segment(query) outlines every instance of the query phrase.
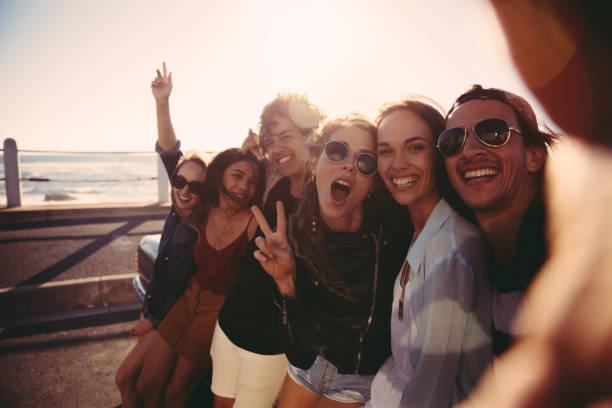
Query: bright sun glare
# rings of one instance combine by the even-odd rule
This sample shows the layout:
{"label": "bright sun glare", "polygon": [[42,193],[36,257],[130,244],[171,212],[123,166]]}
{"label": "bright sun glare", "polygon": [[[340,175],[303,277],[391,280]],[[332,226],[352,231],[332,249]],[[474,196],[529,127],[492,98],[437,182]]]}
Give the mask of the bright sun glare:
{"label": "bright sun glare", "polygon": [[373,118],[381,104],[412,94],[428,96],[448,109],[454,97],[475,82],[505,88],[533,99],[518,77],[509,58],[500,28],[488,4],[480,1],[448,2],[384,1],[373,3],[364,0],[323,2],[283,1],[250,2],[245,0],[186,2],[168,6],[166,2],[138,0],[127,4],[61,0],[35,7],[27,2],[10,7],[12,20],[2,33],[3,71],[0,83],[5,95],[0,101],[0,116],[6,136],[15,138],[20,149],[73,150],[151,150],[156,136],[155,110],[148,84],[164,59],[175,76],[170,108],[176,131],[186,148],[217,150],[240,144],[248,129],[256,127],[261,108],[279,92],[294,91],[305,93],[331,117],[357,110]]}

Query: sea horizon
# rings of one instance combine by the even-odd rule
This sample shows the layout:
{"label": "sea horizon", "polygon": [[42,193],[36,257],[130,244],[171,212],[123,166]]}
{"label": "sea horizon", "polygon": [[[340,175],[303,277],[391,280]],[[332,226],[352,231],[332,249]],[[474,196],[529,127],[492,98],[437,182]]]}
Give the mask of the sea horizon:
{"label": "sea horizon", "polygon": [[[100,152],[72,153],[68,152],[26,153],[19,152],[21,180],[22,206],[81,204],[123,203],[144,202],[158,202],[157,161],[157,152]],[[5,181],[0,182],[0,207],[7,207],[7,202]],[[4,156],[0,153],[0,178],[4,179]],[[211,153],[207,159],[213,158]]]}

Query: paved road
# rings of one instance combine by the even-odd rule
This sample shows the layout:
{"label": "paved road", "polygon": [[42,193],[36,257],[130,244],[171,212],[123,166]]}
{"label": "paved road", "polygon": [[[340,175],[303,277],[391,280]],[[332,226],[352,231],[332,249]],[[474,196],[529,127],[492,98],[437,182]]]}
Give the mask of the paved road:
{"label": "paved road", "polygon": [[[0,288],[107,275],[136,272],[134,259],[137,245],[143,235],[161,232],[167,208],[153,211],[149,209],[141,211],[133,207],[125,209],[119,205],[85,209],[93,215],[84,217],[80,209],[65,211],[65,216],[53,208],[47,209],[51,220],[40,221],[42,211],[17,210],[18,223],[0,222]],[[12,338],[0,337],[0,407],[114,407],[121,403],[119,394],[114,384],[114,375],[119,365],[137,340],[127,333],[134,323],[128,322],[100,325],[100,318],[118,322],[116,315],[108,314],[76,322],[78,329],[66,330],[66,326],[71,327],[70,322],[60,324],[46,323],[46,333]],[[13,214],[2,212],[3,219],[8,219]]]}
{"label": "paved road", "polygon": [[143,235],[161,232],[164,216],[154,215],[115,218],[105,218],[78,220],[67,220],[3,227],[0,231],[0,288],[20,285],[114,274],[136,272],[134,258],[137,245]]}
{"label": "paved road", "polygon": [[136,339],[126,333],[134,322],[126,322],[116,324],[43,334],[13,339],[0,340],[0,407],[24,407],[114,407],[120,404],[120,396],[114,384],[114,375],[120,363],[135,343]]}
{"label": "paved road", "polygon": [[[136,343],[136,338],[129,335],[128,331],[136,322],[127,322],[48,333],[11,339],[0,340],[0,408],[56,407],[69,408],[104,408],[117,407],[121,402],[119,393],[114,383],[114,376],[121,362]],[[212,396],[206,382],[202,382],[190,399],[189,408],[212,408]]]}
{"label": "paved road", "polygon": [[[117,407],[120,403],[120,396],[114,384],[114,375],[121,362],[136,343],[136,339],[127,333],[135,322],[113,323],[126,318],[125,313],[107,312],[88,318],[45,322],[43,334],[27,335],[23,333],[41,332],[24,330],[22,334],[6,336],[7,332],[0,336],[0,407]],[[28,213],[17,214],[20,218],[18,223],[0,222],[0,288],[126,273],[137,272],[134,259],[138,242],[145,234],[160,233],[168,208],[138,210],[133,208],[122,209],[120,205],[116,208],[87,208],[89,216],[85,217],[77,210],[69,209],[67,218],[51,209],[48,221],[36,221],[41,218],[40,213],[33,212],[34,221],[28,221]],[[210,406],[210,390],[204,385],[191,401],[200,406]],[[0,211],[0,215],[6,218],[12,214]],[[133,318],[131,310],[127,318]]]}

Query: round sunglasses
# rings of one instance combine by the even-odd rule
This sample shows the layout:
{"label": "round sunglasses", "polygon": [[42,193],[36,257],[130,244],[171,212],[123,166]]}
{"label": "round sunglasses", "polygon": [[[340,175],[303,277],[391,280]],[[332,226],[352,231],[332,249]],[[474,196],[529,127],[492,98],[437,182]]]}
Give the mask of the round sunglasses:
{"label": "round sunglasses", "polygon": [[[324,149],[325,158],[333,163],[341,163],[348,159],[350,153],[350,149],[346,143],[338,141],[330,141],[325,144]],[[364,176],[370,176],[376,173],[377,169],[377,159],[372,153],[361,152],[356,155],[354,164],[357,171]]]}
{"label": "round sunglasses", "polygon": [[171,183],[174,188],[181,189],[187,184],[189,191],[193,194],[198,194],[196,195],[202,194],[203,190],[204,190],[204,186],[202,182],[192,181],[188,182],[183,176],[177,175],[173,175],[171,178]]}
{"label": "round sunglasses", "polygon": [[[486,146],[496,148],[505,145],[508,141],[512,131],[521,133],[519,129],[509,126],[505,120],[496,118],[490,118],[479,121],[473,126],[472,130],[477,139]],[[438,139],[437,147],[441,154],[447,157],[453,156],[461,151],[465,143],[468,132],[466,128],[458,127],[448,129],[441,133]]]}

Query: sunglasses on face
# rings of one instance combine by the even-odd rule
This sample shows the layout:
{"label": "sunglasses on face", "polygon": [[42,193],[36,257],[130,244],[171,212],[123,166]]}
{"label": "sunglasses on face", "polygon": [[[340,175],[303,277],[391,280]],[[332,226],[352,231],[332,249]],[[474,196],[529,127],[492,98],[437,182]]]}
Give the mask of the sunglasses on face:
{"label": "sunglasses on face", "polygon": [[183,176],[177,175],[173,175],[171,179],[171,183],[174,188],[181,189],[186,185],[188,185],[188,188],[191,193],[199,195],[203,192],[203,182],[192,181],[188,182]]}
{"label": "sunglasses on face", "polygon": [[[331,163],[341,163],[348,159],[350,152],[348,145],[342,142],[336,141],[330,141],[325,144],[324,151],[325,156]],[[363,152],[356,155],[354,164],[357,171],[364,176],[371,176],[377,171],[377,158],[372,154]]]}
{"label": "sunglasses on face", "polygon": [[[510,137],[511,131],[515,131],[520,134],[520,130],[510,126],[502,119],[494,118],[490,118],[479,121],[472,128],[473,133],[480,142],[489,147],[495,148],[505,145],[508,141]],[[458,127],[448,129],[441,133],[438,139],[437,147],[441,154],[447,157],[453,156],[461,151],[465,143],[468,132],[467,128]]]}

